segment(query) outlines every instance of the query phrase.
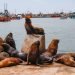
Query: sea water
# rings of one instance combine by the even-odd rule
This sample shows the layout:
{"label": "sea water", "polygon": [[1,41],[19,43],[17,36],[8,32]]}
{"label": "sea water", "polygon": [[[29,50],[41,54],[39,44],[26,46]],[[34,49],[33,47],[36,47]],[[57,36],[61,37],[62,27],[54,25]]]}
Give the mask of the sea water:
{"label": "sea water", "polygon": [[[45,31],[45,35],[46,47],[46,49],[52,40],[53,39],[59,39],[60,40],[58,48],[58,52],[75,52],[75,19],[68,19],[70,18],[66,19],[52,18],[33,18],[31,19],[32,21],[33,26],[43,28]],[[20,19],[22,20],[13,20],[9,22],[0,22],[0,37],[2,37],[4,39],[9,32],[12,32],[13,34],[14,39],[16,43],[17,49],[17,50],[21,50],[23,42],[24,42],[24,38],[25,39],[27,34],[26,33],[25,26],[24,28],[25,19]]]}

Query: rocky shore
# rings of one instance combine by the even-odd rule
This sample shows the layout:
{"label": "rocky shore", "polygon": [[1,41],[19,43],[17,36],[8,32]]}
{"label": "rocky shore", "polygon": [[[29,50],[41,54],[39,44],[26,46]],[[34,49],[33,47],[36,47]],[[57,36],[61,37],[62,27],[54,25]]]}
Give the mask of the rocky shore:
{"label": "rocky shore", "polygon": [[25,65],[23,62],[23,64],[15,66],[10,67],[0,68],[0,75],[75,75],[75,68],[73,67],[66,66],[61,64],[55,63],[54,63],[50,65],[41,65],[37,66],[33,65]]}

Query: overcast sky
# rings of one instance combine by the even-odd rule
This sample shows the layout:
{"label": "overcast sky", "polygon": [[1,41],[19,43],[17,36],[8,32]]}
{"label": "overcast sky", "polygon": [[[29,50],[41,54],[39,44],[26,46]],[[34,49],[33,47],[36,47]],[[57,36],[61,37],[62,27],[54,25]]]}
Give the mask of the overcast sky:
{"label": "overcast sky", "polygon": [[4,7],[4,3],[7,3],[8,6],[7,7],[10,12],[14,12],[18,13],[21,12],[19,13],[30,11],[34,13],[43,12],[43,13],[54,12],[58,12],[62,11],[66,12],[71,11],[75,11],[75,0],[0,0],[0,11],[3,11]]}

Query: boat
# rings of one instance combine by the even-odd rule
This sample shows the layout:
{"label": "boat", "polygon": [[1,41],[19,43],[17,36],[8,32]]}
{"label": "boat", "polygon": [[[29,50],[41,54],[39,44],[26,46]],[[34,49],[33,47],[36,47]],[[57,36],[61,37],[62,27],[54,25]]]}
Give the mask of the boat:
{"label": "boat", "polygon": [[3,15],[0,15],[0,22],[6,22],[11,20],[11,18],[7,16]]}
{"label": "boat", "polygon": [[69,14],[69,18],[74,19],[75,19],[75,12]]}

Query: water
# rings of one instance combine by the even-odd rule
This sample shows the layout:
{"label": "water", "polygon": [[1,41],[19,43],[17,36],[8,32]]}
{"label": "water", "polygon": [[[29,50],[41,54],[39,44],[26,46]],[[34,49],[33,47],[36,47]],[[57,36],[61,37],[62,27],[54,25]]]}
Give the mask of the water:
{"label": "water", "polygon": [[[32,21],[33,25],[39,27],[44,28],[45,32],[46,42],[46,48],[47,48],[52,39],[56,38],[60,40],[59,45],[58,52],[75,52],[75,19],[66,19],[62,20],[60,19],[46,18],[35,18],[33,19],[32,17]],[[18,50],[21,50],[23,42],[26,36],[26,31],[24,27],[24,19],[20,19],[22,20],[18,20],[14,21],[16,20],[9,22],[3,22],[5,23],[0,22],[0,35],[2,38],[6,38],[4,37],[10,32],[12,32],[14,36],[14,37],[17,47]]]}

